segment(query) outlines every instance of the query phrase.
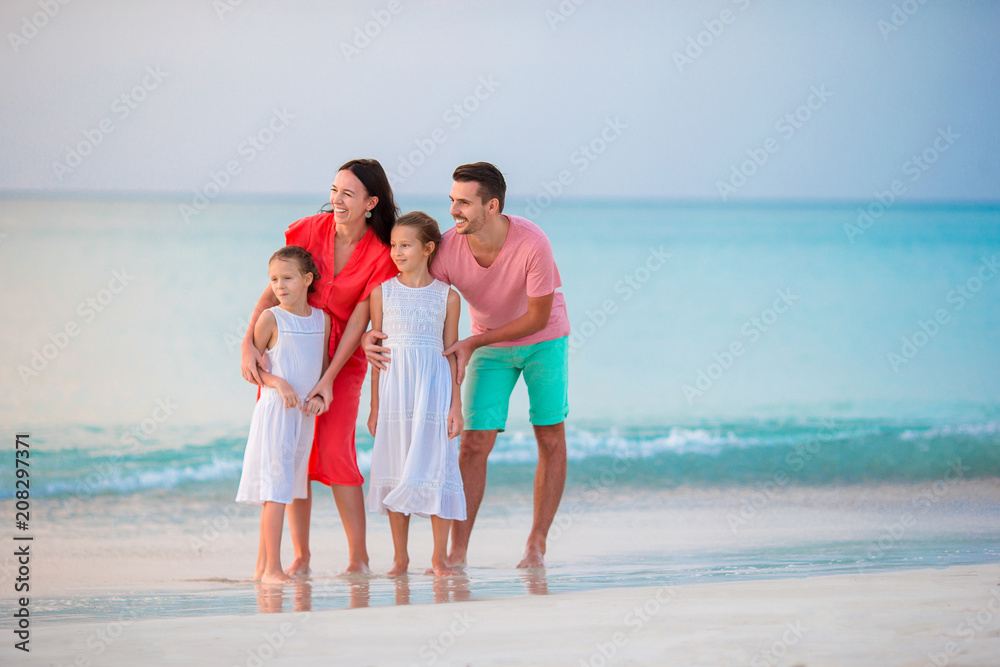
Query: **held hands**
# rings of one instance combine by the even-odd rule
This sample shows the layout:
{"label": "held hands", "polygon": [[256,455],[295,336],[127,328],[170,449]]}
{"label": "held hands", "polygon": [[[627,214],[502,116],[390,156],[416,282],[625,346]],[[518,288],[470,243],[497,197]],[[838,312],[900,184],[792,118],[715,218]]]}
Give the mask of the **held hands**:
{"label": "held hands", "polygon": [[322,398],[318,395],[314,395],[309,398],[303,407],[304,412],[311,415],[319,415],[326,411],[326,405]]}
{"label": "held hands", "polygon": [[372,330],[365,333],[362,337],[361,345],[370,364],[382,370],[386,370],[390,361],[389,356],[391,352],[388,348],[382,346],[378,343],[389,336],[381,332]]}
{"label": "held hands", "polygon": [[478,347],[470,338],[459,340],[442,352],[445,357],[455,353],[456,359],[456,380],[460,385],[464,379],[466,367],[473,353]]}
{"label": "held hands", "polygon": [[307,413],[311,411],[309,408],[311,402],[315,400],[322,402],[322,406],[316,406],[315,402],[313,405],[317,411],[313,413],[317,415],[322,414],[327,411],[332,403],[332,380],[329,384],[323,383],[317,384],[307,397],[306,408]]}
{"label": "held hands", "polygon": [[253,384],[262,385],[263,383],[258,370],[268,371],[268,366],[265,359],[253,344],[252,341],[244,340],[241,346],[241,372],[245,380]]}
{"label": "held hands", "polygon": [[448,417],[448,438],[455,438],[460,436],[464,426],[464,422],[462,414],[462,409],[460,405],[452,405]]}

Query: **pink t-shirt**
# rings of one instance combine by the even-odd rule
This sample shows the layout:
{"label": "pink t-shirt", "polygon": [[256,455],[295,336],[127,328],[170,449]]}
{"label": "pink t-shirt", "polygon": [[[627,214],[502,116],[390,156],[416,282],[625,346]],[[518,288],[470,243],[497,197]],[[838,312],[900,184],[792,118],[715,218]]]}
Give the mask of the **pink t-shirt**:
{"label": "pink t-shirt", "polygon": [[547,326],[540,331],[525,337],[492,344],[496,346],[527,345],[566,336],[571,332],[563,294],[556,289],[562,285],[549,240],[542,230],[529,220],[507,214],[510,224],[506,239],[497,257],[489,268],[484,268],[476,260],[468,246],[467,239],[450,229],[445,232],[430,269],[433,276],[455,287],[468,303],[472,322],[471,328],[474,335],[498,328],[527,313],[528,297],[538,297],[554,293],[552,308]]}

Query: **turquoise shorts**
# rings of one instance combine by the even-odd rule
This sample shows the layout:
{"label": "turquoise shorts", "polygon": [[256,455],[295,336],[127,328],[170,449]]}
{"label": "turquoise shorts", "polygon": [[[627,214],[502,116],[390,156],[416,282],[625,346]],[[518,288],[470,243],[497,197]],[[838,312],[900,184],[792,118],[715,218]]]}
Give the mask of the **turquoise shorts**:
{"label": "turquoise shorts", "polygon": [[523,373],[529,397],[529,422],[540,427],[564,422],[568,414],[568,335],[551,340],[522,346],[486,346],[475,350],[467,367],[463,387],[465,430],[504,430],[508,412],[510,397],[519,376]]}

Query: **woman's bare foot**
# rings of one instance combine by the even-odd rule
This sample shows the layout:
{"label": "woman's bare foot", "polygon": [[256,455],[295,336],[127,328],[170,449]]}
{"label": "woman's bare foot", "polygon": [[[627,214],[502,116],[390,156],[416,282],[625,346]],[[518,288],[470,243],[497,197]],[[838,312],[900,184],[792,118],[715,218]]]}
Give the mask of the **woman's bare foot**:
{"label": "woman's bare foot", "polygon": [[253,577],[253,581],[258,582],[262,579],[264,571],[263,566],[255,570]]}
{"label": "woman's bare foot", "polygon": [[301,558],[295,558],[289,567],[285,570],[285,574],[291,577],[300,576],[305,576],[310,574],[309,557],[305,557]]}
{"label": "woman's bare foot", "polygon": [[260,580],[262,584],[281,584],[291,582],[294,580],[282,571],[279,570],[275,572],[265,572]]}
{"label": "woman's bare foot", "polygon": [[404,561],[395,561],[393,566],[387,573],[387,575],[392,576],[398,576],[407,574],[408,567],[409,561],[408,560]]}

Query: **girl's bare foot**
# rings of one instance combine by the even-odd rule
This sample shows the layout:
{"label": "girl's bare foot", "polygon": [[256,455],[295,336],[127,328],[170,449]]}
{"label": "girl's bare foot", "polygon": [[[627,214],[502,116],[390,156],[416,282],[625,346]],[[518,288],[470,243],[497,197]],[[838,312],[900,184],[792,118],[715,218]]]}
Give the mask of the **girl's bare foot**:
{"label": "girl's bare foot", "polygon": [[398,561],[394,562],[394,566],[387,572],[387,575],[392,576],[398,576],[407,574],[408,566],[408,560],[406,561]]}
{"label": "girl's bare foot", "polygon": [[289,567],[285,571],[286,574],[290,576],[304,576],[310,574],[309,557],[304,557],[302,558],[295,558]]}
{"label": "girl's bare foot", "polygon": [[262,567],[257,569],[256,569],[253,576],[253,581],[258,582],[262,579],[264,571]]}
{"label": "girl's bare foot", "polygon": [[461,574],[459,570],[449,567],[447,563],[443,560],[439,561],[432,559],[432,568],[427,572],[428,574],[432,573],[436,576],[440,577],[449,576],[453,576]]}
{"label": "girl's bare foot", "polygon": [[367,562],[351,561],[343,574],[365,574],[363,575],[371,574],[371,571]]}
{"label": "girl's bare foot", "polygon": [[265,572],[260,581],[263,584],[279,584],[291,582],[294,580],[283,572],[279,570],[277,572],[271,573]]}
{"label": "girl's bare foot", "polygon": [[525,550],[524,556],[521,561],[517,566],[517,568],[542,568],[545,566],[544,559],[544,553],[541,549],[530,547]]}

